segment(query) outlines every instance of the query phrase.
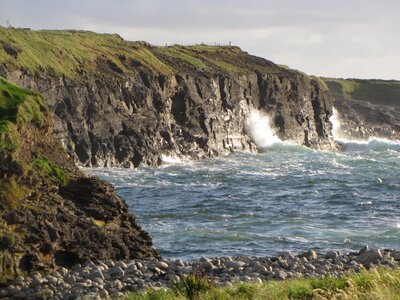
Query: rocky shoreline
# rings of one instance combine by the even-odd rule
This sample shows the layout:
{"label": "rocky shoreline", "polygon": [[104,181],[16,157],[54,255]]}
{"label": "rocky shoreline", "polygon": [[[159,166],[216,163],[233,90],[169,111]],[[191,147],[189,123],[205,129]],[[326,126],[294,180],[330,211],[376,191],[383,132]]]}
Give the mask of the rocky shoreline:
{"label": "rocky shoreline", "polygon": [[400,251],[372,249],[365,245],[359,252],[353,252],[345,254],[338,251],[330,251],[326,253],[318,253],[312,250],[296,255],[290,252],[282,252],[274,256],[261,257],[247,256],[227,256],[212,258],[202,257],[198,260],[190,261],[160,259],[120,261],[88,261],[83,264],[78,264],[69,269],[60,268],[47,275],[35,272],[26,277],[19,276],[5,287],[0,288],[0,299],[76,299],[83,296],[87,299],[103,299],[109,297],[120,297],[131,291],[139,291],[150,288],[157,289],[170,287],[173,282],[179,281],[189,274],[197,274],[202,277],[211,279],[217,286],[228,286],[240,282],[249,282],[260,283],[270,280],[282,280],[301,277],[309,277],[330,275],[340,276],[352,271],[357,272],[379,266],[394,268],[400,266]]}

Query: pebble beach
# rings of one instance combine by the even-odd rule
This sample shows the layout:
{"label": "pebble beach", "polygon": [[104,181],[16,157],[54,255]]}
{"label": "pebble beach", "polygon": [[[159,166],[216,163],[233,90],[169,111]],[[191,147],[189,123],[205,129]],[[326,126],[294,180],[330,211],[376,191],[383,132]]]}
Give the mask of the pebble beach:
{"label": "pebble beach", "polygon": [[364,246],[359,252],[343,253],[336,251],[329,251],[325,253],[319,253],[313,250],[298,254],[294,254],[290,252],[282,252],[275,256],[258,257],[252,256],[228,256],[211,258],[203,257],[197,260],[189,261],[163,259],[159,260],[101,261],[94,262],[90,261],[76,265],[69,269],[60,268],[46,275],[34,272],[25,277],[20,276],[6,286],[0,289],[0,299],[47,299],[51,300],[66,299],[78,299],[82,297],[86,299],[98,299],[123,297],[126,293],[134,291],[138,292],[147,289],[159,289],[171,287],[174,282],[178,282],[190,274],[196,274],[204,278],[208,278],[218,286],[228,286],[241,282],[263,283],[268,280],[283,280],[302,277],[312,277],[329,275],[340,276],[352,271],[357,272],[379,266],[384,266],[392,268],[398,267],[400,263],[400,251],[374,249]]}

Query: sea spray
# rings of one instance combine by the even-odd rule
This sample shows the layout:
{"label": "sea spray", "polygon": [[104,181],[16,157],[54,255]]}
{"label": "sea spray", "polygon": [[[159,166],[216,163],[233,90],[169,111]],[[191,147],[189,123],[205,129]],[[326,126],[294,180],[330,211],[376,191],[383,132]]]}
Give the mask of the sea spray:
{"label": "sea spray", "polygon": [[335,140],[339,139],[340,138],[342,134],[341,130],[341,126],[340,117],[338,112],[334,106],[332,109],[333,113],[331,117],[329,119],[332,124],[332,133]]}
{"label": "sea spray", "polygon": [[257,146],[264,148],[269,147],[274,144],[282,142],[276,135],[275,131],[273,129],[270,124],[270,120],[268,115],[256,110],[252,110],[246,120],[245,125],[245,129],[246,131]]}
{"label": "sea spray", "polygon": [[397,151],[397,149],[400,144],[400,140],[392,140],[384,138],[374,137],[372,136],[366,139],[355,139],[346,137],[343,133],[340,115],[337,110],[333,106],[333,113],[329,120],[332,124],[332,133],[335,140],[340,143],[344,146],[345,150],[354,151],[370,149],[371,150],[383,150],[395,147]]}
{"label": "sea spray", "polygon": [[181,164],[182,162],[180,158],[172,156],[165,155],[163,154],[161,158],[164,165],[165,164]]}

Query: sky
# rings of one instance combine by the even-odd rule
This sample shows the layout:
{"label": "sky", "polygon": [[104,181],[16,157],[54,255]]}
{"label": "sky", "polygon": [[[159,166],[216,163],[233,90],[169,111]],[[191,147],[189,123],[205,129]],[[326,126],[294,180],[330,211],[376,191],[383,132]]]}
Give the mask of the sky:
{"label": "sky", "polygon": [[355,78],[400,79],[400,0],[394,0],[235,0],[78,0],[0,0],[0,25],[5,26],[9,23],[15,27],[30,27],[34,29],[81,29],[104,33],[117,33],[128,41],[142,40],[158,45],[207,43],[212,44],[226,44],[231,43],[250,53],[313,75],[330,77]]}

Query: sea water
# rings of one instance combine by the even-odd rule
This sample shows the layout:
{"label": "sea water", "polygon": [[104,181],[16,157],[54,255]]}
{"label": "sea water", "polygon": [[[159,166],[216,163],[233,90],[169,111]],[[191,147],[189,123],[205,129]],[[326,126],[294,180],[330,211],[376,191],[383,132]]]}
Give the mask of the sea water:
{"label": "sea water", "polygon": [[101,177],[114,185],[118,194],[124,199],[142,227],[149,232],[155,246],[163,257],[189,259],[202,256],[241,255],[273,255],[280,251],[287,250],[298,253],[310,249],[325,251],[332,249],[344,251],[358,250],[365,244],[381,248],[400,248],[400,142],[372,138],[365,141],[354,141],[340,137],[340,125],[336,115],[333,120],[335,137],[345,146],[342,152],[318,151],[280,141],[270,127],[268,117],[256,112],[249,115],[245,130],[264,151],[259,154],[237,152],[227,156],[199,161],[181,161],[175,158],[164,157],[165,165],[159,168],[143,167],[136,169],[84,169],[89,173]]}

